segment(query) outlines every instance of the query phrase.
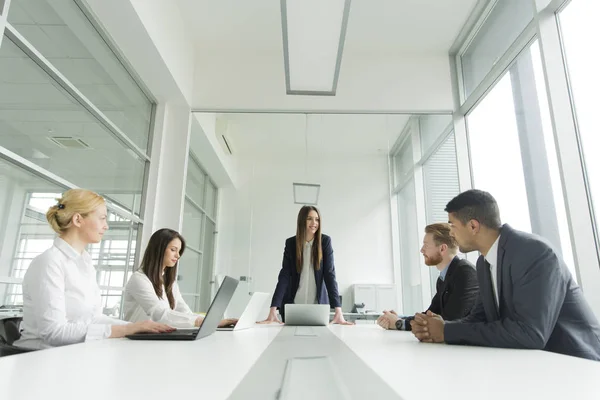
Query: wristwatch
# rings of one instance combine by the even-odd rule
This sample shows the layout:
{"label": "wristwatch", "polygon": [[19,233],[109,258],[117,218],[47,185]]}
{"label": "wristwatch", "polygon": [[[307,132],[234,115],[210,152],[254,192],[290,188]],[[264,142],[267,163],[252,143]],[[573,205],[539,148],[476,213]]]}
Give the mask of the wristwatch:
{"label": "wristwatch", "polygon": [[396,329],[399,330],[405,330],[404,319],[400,318],[395,322]]}

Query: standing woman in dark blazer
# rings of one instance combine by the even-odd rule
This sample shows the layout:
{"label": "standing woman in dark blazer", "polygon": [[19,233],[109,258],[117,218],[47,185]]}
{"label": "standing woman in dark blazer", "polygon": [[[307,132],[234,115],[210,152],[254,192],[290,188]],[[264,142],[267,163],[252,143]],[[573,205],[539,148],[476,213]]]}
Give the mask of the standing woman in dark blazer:
{"label": "standing woman in dark blazer", "polygon": [[282,323],[277,317],[276,312],[278,308],[285,322],[285,317],[284,313],[286,304],[329,304],[336,309],[332,323],[353,325],[345,320],[342,313],[335,273],[333,250],[330,237],[321,233],[321,222],[318,208],[311,206],[303,206],[298,213],[296,236],[286,239],[282,267],[279,274],[278,281],[272,300],[269,315],[263,323],[276,322]]}

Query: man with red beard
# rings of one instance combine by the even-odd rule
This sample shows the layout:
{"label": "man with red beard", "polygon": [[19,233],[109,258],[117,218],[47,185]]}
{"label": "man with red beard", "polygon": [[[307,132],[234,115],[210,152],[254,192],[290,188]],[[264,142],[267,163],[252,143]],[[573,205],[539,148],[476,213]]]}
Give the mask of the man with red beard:
{"label": "man with red beard", "polygon": [[[440,274],[436,284],[436,293],[429,307],[425,312],[430,311],[435,314],[441,315],[444,320],[455,320],[467,316],[475,303],[479,290],[476,271],[473,265],[468,260],[457,257],[458,247],[456,240],[450,235],[450,226],[447,222],[428,225],[425,229],[425,234],[421,251],[426,265],[436,267]],[[383,329],[400,330],[411,330],[410,321],[415,317],[399,317],[395,311],[384,311],[383,315],[376,321]]]}

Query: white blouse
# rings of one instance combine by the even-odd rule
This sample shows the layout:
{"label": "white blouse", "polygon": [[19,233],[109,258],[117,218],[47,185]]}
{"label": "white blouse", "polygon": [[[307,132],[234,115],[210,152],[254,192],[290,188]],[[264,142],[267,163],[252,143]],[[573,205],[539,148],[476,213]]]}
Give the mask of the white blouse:
{"label": "white blouse", "polygon": [[154,321],[166,324],[176,328],[186,328],[193,327],[198,316],[194,314],[184,300],[176,282],[173,286],[173,294],[175,302],[175,307],[171,310],[163,285],[163,294],[161,298],[156,295],[154,288],[149,278],[142,271],[138,271],[133,273],[126,286],[124,297],[124,318],[129,321],[134,322],[150,319]]}
{"label": "white blouse", "polygon": [[21,338],[13,344],[17,346],[39,349],[78,343],[84,341],[108,338],[111,334],[111,325],[127,324],[127,322],[111,318],[102,314],[100,290],[96,281],[96,273],[91,257],[87,251],[80,254],[61,238],[56,238],[52,247],[32,260],[23,280],[23,317]]}
{"label": "white blouse", "polygon": [[314,266],[312,264],[312,252],[313,240],[305,243],[303,251],[303,264],[299,282],[299,286],[294,299],[294,304],[317,304],[317,293]]}

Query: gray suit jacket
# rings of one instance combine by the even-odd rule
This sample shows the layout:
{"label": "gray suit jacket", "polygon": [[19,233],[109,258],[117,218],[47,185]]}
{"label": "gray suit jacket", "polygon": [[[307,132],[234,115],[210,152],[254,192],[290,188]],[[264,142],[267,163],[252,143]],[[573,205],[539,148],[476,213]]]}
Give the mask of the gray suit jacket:
{"label": "gray suit jacket", "polygon": [[508,348],[540,349],[600,361],[600,324],[586,301],[580,288],[575,282],[565,264],[557,255],[550,244],[538,236],[515,230],[505,224],[501,230],[498,252],[497,285],[499,290],[499,309],[496,309],[489,269],[482,255],[478,259],[477,270],[480,292],[478,300],[468,316],[459,320],[446,322],[444,329],[445,341],[450,344],[464,344]]}

